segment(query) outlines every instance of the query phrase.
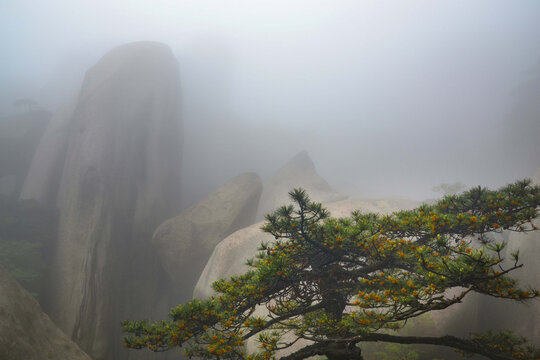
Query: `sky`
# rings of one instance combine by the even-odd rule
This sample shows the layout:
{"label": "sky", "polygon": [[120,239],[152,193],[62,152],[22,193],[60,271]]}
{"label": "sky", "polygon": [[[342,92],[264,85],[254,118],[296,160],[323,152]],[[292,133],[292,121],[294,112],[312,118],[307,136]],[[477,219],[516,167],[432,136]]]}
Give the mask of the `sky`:
{"label": "sky", "polygon": [[10,104],[17,98],[30,96],[52,110],[76,94],[86,70],[113,47],[132,41],[149,40],[160,41],[170,46],[179,61],[186,152],[184,158],[186,187],[193,193],[190,202],[243,171],[256,171],[265,179],[297,152],[306,149],[314,161],[320,174],[339,192],[362,197],[401,196],[422,199],[437,196],[431,189],[441,183],[462,182],[469,186],[484,185],[495,187],[532,174],[540,167],[540,145],[535,136],[540,133],[540,0],[444,1],[315,1],[237,1],[229,0],[171,1],[115,0],[103,1],[1,0],[0,9],[0,115],[13,111]]}

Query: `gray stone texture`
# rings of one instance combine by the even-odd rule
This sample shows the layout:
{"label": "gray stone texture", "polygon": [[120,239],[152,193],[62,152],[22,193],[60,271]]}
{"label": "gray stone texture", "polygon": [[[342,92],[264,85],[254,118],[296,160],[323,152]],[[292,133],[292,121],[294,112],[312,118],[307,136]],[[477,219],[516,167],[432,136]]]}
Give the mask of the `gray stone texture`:
{"label": "gray stone texture", "polygon": [[57,325],[95,359],[123,359],[144,356],[122,348],[120,323],[122,319],[165,318],[168,304],[160,303],[159,299],[165,299],[161,267],[151,245],[152,234],[156,227],[176,210],[177,189],[179,185],[182,129],[179,113],[179,77],[177,61],[168,46],[152,42],[139,42],[121,46],[112,50],[87,72],[80,92],[76,100],[58,113],[42,142],[23,193],[23,197],[56,203],[59,211],[58,237],[48,278],[49,285],[43,306]]}
{"label": "gray stone texture", "polygon": [[85,353],[61,331],[41,309],[37,301],[10,276],[6,270],[0,267],[0,359],[11,360],[92,360],[89,356]]}
{"label": "gray stone texture", "polygon": [[208,259],[217,244],[227,236],[237,230],[253,223],[262,188],[262,183],[258,175],[251,173],[247,173],[235,177],[200,201],[182,212],[177,216],[162,223],[155,232],[153,238],[153,244],[159,256],[165,270],[169,276],[175,289],[174,300],[178,302],[184,302],[190,299],[195,285]]}

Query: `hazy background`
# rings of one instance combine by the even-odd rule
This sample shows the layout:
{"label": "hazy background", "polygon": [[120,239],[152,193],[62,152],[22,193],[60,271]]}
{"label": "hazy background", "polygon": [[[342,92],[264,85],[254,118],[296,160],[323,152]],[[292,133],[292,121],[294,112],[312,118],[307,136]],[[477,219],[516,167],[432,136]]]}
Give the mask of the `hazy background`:
{"label": "hazy background", "polygon": [[431,190],[436,184],[460,181],[468,185],[498,186],[536,172],[540,164],[540,1],[280,1],[143,1],[139,0],[93,1],[1,0],[0,5],[0,116],[17,111],[11,104],[20,97],[32,97],[51,111],[76,93],[86,70],[111,48],[131,41],[154,40],[169,44],[180,62],[185,146],[183,165],[184,205],[196,200],[240,172],[255,171],[266,178],[297,152],[306,148],[321,174],[338,192],[366,197],[405,196],[420,199],[437,196]]}

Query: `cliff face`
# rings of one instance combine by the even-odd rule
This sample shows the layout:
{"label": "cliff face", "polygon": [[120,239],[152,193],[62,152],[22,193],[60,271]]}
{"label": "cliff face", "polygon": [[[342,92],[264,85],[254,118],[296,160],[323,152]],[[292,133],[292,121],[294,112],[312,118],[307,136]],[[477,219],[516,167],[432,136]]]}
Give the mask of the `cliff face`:
{"label": "cliff face", "polygon": [[[40,146],[44,151],[45,161],[39,161],[39,152],[31,170],[32,177],[23,191],[23,196],[47,202],[47,195],[52,191],[58,194],[54,199],[59,211],[58,235],[49,276],[50,285],[45,302],[46,309],[61,329],[96,359],[118,359],[122,351],[120,320],[128,318],[164,316],[152,310],[158,308],[160,267],[150,242],[154,229],[170,215],[176,204],[182,141],[178,104],[179,95],[178,64],[169,48],[159,43],[141,42],[121,46],[112,50],[87,72],[78,98],[60,114]],[[58,170],[62,174],[55,180]]]}
{"label": "cliff face", "polygon": [[21,360],[91,360],[89,356],[85,353],[63,333],[57,328],[47,315],[43,313],[37,301],[12,278],[8,274],[6,270],[0,267],[0,359]]}

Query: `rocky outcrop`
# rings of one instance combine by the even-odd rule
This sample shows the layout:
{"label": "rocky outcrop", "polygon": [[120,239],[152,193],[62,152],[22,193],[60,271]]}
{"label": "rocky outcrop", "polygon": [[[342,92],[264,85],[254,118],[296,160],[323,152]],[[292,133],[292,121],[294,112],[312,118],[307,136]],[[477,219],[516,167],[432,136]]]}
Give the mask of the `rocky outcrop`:
{"label": "rocky outcrop", "polygon": [[91,360],[89,356],[85,353],[60,330],[41,309],[37,301],[12,278],[4,269],[0,267],[0,359],[19,360]]}
{"label": "rocky outcrop", "polygon": [[213,295],[212,283],[222,278],[226,278],[246,272],[249,268],[245,263],[247,259],[255,257],[261,242],[271,242],[274,238],[272,235],[262,232],[261,227],[264,222],[259,222],[237,231],[227,237],[216,246],[204,268],[199,278],[192,297],[201,299],[208,298]]}
{"label": "rocky outcrop", "polygon": [[[249,268],[245,263],[248,258],[254,258],[256,255],[261,242],[269,242],[274,240],[273,236],[262,231],[261,228],[264,222],[260,222],[237,231],[226,238],[216,246],[201,275],[195,288],[194,297],[199,298],[208,298],[213,294],[212,283],[221,278],[226,278],[246,272]],[[364,212],[374,212],[383,214],[387,214],[399,210],[413,208],[419,204],[415,201],[404,199],[358,200],[349,199],[324,205],[334,217],[348,217],[353,210],[360,210]],[[280,204],[281,205],[291,203],[290,199]]]}
{"label": "rocky outcrop", "polygon": [[42,136],[50,120],[51,115],[48,111],[42,110],[33,110],[30,111],[6,117],[0,118],[0,194],[11,196],[17,198],[30,167],[34,154]]}
{"label": "rocky outcrop", "polygon": [[[129,318],[155,318],[164,316],[167,306],[160,303],[160,265],[151,245],[151,237],[155,227],[175,211],[179,175],[182,138],[178,104],[179,95],[178,64],[170,49],[164,45],[152,42],[140,42],[124,45],[112,50],[87,72],[79,95],[73,108],[68,107],[48,131],[49,136],[39,145],[44,151],[44,165],[37,157],[23,196],[46,201],[46,189],[58,189],[55,201],[59,210],[58,238],[55,246],[44,307],[57,325],[95,359],[125,359],[133,355],[122,350],[120,321]],[[57,168],[62,168],[59,184],[55,183],[54,174]],[[55,138],[67,144],[54,144]]]}
{"label": "rocky outcrop", "polygon": [[166,221],[158,227],[153,236],[153,244],[162,262],[163,266],[170,278],[175,289],[174,301],[181,302],[190,299],[195,285],[203,268],[215,247],[224,238],[235,231],[253,223],[262,188],[260,177],[252,172],[235,177],[202,200],[182,212],[177,216]]}
{"label": "rocky outcrop", "polygon": [[258,220],[263,220],[265,216],[285,203],[289,201],[288,192],[295,188],[301,187],[307,191],[312,200],[323,203],[328,203],[345,199],[346,197],[339,194],[331,189],[328,183],[317,173],[314,165],[307,152],[303,150],[293,158],[273,175],[270,179],[266,180],[263,185],[263,191],[256,218]]}

